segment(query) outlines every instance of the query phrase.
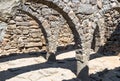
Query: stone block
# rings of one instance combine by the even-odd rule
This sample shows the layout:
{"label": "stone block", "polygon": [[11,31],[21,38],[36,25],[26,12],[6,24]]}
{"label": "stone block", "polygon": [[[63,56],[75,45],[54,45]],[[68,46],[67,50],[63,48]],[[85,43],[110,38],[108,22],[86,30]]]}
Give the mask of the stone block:
{"label": "stone block", "polygon": [[43,45],[42,42],[31,42],[27,44],[25,44],[25,47],[41,47]]}

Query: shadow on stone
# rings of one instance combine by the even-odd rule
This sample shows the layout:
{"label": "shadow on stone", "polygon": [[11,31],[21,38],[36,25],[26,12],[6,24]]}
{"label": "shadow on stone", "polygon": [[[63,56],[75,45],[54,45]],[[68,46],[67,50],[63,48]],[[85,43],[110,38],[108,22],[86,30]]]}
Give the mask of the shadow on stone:
{"label": "shadow on stone", "polygon": [[120,67],[110,70],[106,69],[100,72],[98,72],[94,74],[92,74],[89,76],[90,80],[91,81],[120,81]]}
{"label": "shadow on stone", "polygon": [[[118,55],[120,52],[120,41],[119,43],[120,39],[120,22],[118,22],[118,26],[117,24],[116,28],[111,35],[110,38],[108,38],[105,44],[104,45],[104,46],[99,47],[98,51],[94,54],[91,54],[90,57],[90,61],[92,59],[101,57],[106,56],[111,56]],[[94,37],[94,39],[95,39],[95,38]],[[95,44],[95,43],[94,42],[94,44]]]}
{"label": "shadow on stone", "polygon": [[[30,65],[21,67],[13,68],[8,68],[7,70],[1,71],[0,72],[0,81],[6,81],[6,80],[14,77],[21,74],[33,71],[42,69],[53,68],[59,68],[68,69],[72,71],[73,73],[76,67],[76,61],[71,58],[72,60],[68,59],[60,60],[64,62],[62,62],[58,61],[49,63],[49,62],[42,63],[38,64]],[[73,67],[74,65],[74,69]]]}
{"label": "shadow on stone", "polygon": [[89,78],[89,70],[88,66],[85,66],[80,72],[77,77],[78,78],[82,80],[83,81],[90,81]]}

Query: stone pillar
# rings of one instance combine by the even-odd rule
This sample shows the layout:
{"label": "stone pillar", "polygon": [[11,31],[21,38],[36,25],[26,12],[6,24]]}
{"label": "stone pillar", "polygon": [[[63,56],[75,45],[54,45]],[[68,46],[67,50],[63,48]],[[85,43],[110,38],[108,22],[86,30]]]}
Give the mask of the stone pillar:
{"label": "stone pillar", "polygon": [[88,77],[89,71],[88,65],[89,55],[84,53],[82,50],[78,49],[77,51],[76,49],[76,57],[77,63],[76,61],[77,65],[77,78],[81,79],[83,81],[89,81],[89,75]]}

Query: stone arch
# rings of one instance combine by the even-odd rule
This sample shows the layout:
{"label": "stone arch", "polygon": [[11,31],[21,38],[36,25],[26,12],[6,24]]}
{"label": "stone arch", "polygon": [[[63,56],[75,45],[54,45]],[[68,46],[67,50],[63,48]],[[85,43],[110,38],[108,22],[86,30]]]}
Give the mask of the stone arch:
{"label": "stone arch", "polygon": [[40,27],[43,34],[44,35],[45,43],[48,44],[47,33],[43,26],[41,21],[35,16],[31,14],[31,13],[24,10],[19,10],[21,11],[34,19],[39,25],[39,27]]}
{"label": "stone arch", "polygon": [[[59,1],[45,0],[41,1],[43,0],[27,0],[27,1],[35,3],[40,3],[46,5],[50,8],[54,9],[55,10],[62,15],[67,22],[74,36],[74,40],[76,44],[78,47],[78,48],[82,48],[81,41],[82,41],[80,37],[83,35],[82,27],[80,27],[79,19],[77,17],[72,9],[72,8],[67,9],[69,10],[64,10],[68,7],[70,7],[66,4],[68,3],[61,3],[64,5],[60,5],[59,3],[60,1],[60,3],[64,1],[59,0]],[[65,4],[66,6],[64,9]]]}
{"label": "stone arch", "polygon": [[33,53],[37,54],[37,53],[42,51],[45,50],[46,50],[45,44],[45,40],[43,34],[41,33],[41,29],[39,28],[40,24],[39,26],[38,23],[31,17],[26,14],[19,12],[18,13],[15,18],[10,20],[8,23],[4,38],[2,42],[2,45],[0,45],[0,56],[7,55],[11,54],[9,55],[20,53]]}
{"label": "stone arch", "polygon": [[[43,1],[39,3],[46,5],[51,8],[55,10],[62,15],[67,22],[74,36],[74,41],[75,39],[76,46],[80,47],[81,45],[80,46],[81,40],[79,37],[80,37],[78,32],[77,31],[76,27],[75,29],[77,23],[79,26],[79,23],[74,21],[76,17],[73,11],[71,10],[73,9],[67,9],[71,11],[68,13],[63,10],[65,9],[61,9],[60,6],[55,5],[55,3],[51,3],[50,1]],[[40,20],[35,16],[28,12],[21,9],[22,12],[27,14],[35,20],[42,28],[41,28],[43,33],[45,37],[47,36],[47,34],[45,30],[41,24]],[[46,39],[46,43],[48,43],[48,42],[47,38],[44,39]],[[64,7],[63,5],[62,8]],[[70,14],[70,18],[69,16]],[[78,21],[77,19],[76,21]],[[62,2],[62,1],[61,0],[61,2]],[[45,2],[45,3],[44,4],[44,2]],[[50,4],[49,5],[49,3],[50,3]],[[53,5],[53,6],[52,7],[52,5]],[[80,45],[77,45],[78,44]]]}

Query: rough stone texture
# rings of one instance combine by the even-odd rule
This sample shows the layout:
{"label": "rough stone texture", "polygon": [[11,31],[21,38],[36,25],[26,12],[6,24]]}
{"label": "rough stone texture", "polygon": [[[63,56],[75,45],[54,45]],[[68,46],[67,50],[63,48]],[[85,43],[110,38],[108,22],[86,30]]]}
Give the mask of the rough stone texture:
{"label": "rough stone texture", "polygon": [[16,11],[16,7],[19,6],[20,2],[20,0],[8,0],[10,1],[6,0],[1,0],[0,3],[0,20],[5,21],[9,19],[7,18],[14,16]]}
{"label": "rough stone texture", "polygon": [[[71,67],[77,65],[75,64],[75,60],[71,61],[62,61],[62,59],[67,58],[73,58],[75,57],[75,53],[71,52],[68,53],[64,54],[62,54],[66,56],[62,56],[60,54],[57,58],[57,59],[61,59],[61,61],[57,61],[53,63],[49,63],[45,62],[48,61],[40,55],[41,56],[36,57],[36,55],[24,54],[22,54],[23,57],[33,57],[31,58],[21,58],[20,60],[21,55],[17,55],[12,56],[3,58],[0,59],[0,81],[22,81],[20,80],[25,81],[82,81],[78,79],[77,80],[75,73],[74,75],[74,71],[76,68]],[[72,56],[70,57],[69,55],[69,57],[65,54],[70,54]],[[13,59],[17,58],[16,59],[16,60]],[[6,60],[10,59],[9,60],[9,61]]]}
{"label": "rough stone texture", "polygon": [[107,56],[103,57],[102,57],[90,60],[89,62],[89,66],[90,70],[89,72],[90,74],[94,74],[98,72],[100,72],[106,69],[109,70],[111,70],[119,67],[120,63],[120,57],[118,56],[112,56],[106,57]]}
{"label": "rough stone texture", "polygon": [[[6,21],[6,17],[9,26],[7,30],[6,29],[6,34],[0,48],[1,55],[15,53],[37,52],[41,50],[45,50],[48,52],[48,56],[50,56],[49,52],[50,53],[53,54],[57,52],[61,49],[61,51],[68,49],[71,50],[76,49],[76,59],[78,60],[78,64],[80,64],[80,68],[79,66],[78,69],[79,71],[84,68],[85,65],[87,65],[89,58],[90,53],[93,51],[98,52],[96,53],[101,53],[105,54],[105,52],[111,50],[113,54],[114,53],[118,53],[119,51],[118,50],[120,49],[115,49],[115,47],[119,47],[119,25],[120,16],[119,12],[120,4],[117,0],[96,0],[98,1],[92,0],[24,0],[28,2],[25,2],[18,7],[17,15],[11,20],[10,21],[8,17],[1,14],[2,20],[2,21]],[[12,11],[13,9],[14,8],[9,9]],[[115,35],[109,35],[113,33]],[[1,38],[4,38],[1,34]],[[110,55],[112,54],[110,53],[106,53]]]}
{"label": "rough stone texture", "polygon": [[8,25],[6,23],[2,22],[0,22],[0,42],[2,42],[4,37],[4,35]]}
{"label": "rough stone texture", "polygon": [[105,27],[105,31],[106,29],[104,36],[105,34],[104,38],[105,37],[104,41],[105,39],[106,43],[107,44],[103,44],[105,45],[101,48],[100,52],[101,52],[105,55],[107,55],[107,53],[112,54],[118,54],[119,52],[119,45],[120,45],[118,41],[119,41],[120,34],[118,32],[120,31],[119,27],[120,29],[120,21],[119,23],[120,19],[120,14],[116,11],[108,11],[105,15],[105,23],[106,21]]}
{"label": "rough stone texture", "polygon": [[[81,81],[75,76],[74,72],[76,71],[76,61],[74,59],[64,60],[63,59],[71,58],[75,58],[75,51],[71,51],[73,52],[62,53],[62,54],[57,56],[57,60],[58,59],[61,61],[57,61],[53,63],[47,63],[45,57],[44,59],[42,55],[36,57],[36,56],[34,53],[33,55],[27,54],[16,55],[8,57],[0,58],[0,81],[22,81],[52,81]],[[92,81],[118,81],[120,80],[119,75],[120,77],[120,57],[116,56],[111,56],[107,57],[104,57],[93,59],[89,61],[89,76],[90,74],[89,80]],[[21,57],[32,57],[30,58],[19,58]]]}
{"label": "rough stone texture", "polygon": [[[22,75],[22,74],[14,78],[12,78],[9,80],[6,81],[14,81],[18,80],[19,81],[19,80],[28,81],[52,81],[50,80],[54,81],[58,81],[69,80],[76,77],[75,76],[71,71],[70,71],[66,69],[58,68],[51,68],[47,69],[39,70],[35,71],[26,73]],[[20,77],[24,79],[22,79],[18,78]],[[71,80],[73,81],[77,81],[77,80]],[[79,79],[78,81],[81,81]],[[42,76],[37,76],[40,75]]]}
{"label": "rough stone texture", "polygon": [[[42,48],[46,46],[46,41],[40,27],[39,26],[35,20],[34,20],[30,17],[24,14],[18,13],[15,18],[14,20],[10,20],[8,25],[4,39],[2,43],[3,46],[0,48],[4,51],[0,54],[2,55],[6,55],[11,53],[6,51],[17,49],[17,51],[10,52],[13,53],[20,53],[35,52],[39,52],[41,50],[48,50],[44,48]],[[44,19],[42,24],[45,28],[47,32],[48,36],[48,37],[50,41],[49,46],[54,45],[53,48],[49,48],[49,50],[53,50],[53,53],[57,46],[61,46],[65,47],[68,44],[73,43],[73,36],[70,29],[69,30],[69,26],[64,19],[60,14],[56,12],[57,13],[55,14],[59,16],[56,16],[49,13],[46,15],[44,14],[45,19]],[[56,25],[58,25],[58,31],[56,31]],[[55,11],[51,9],[52,10],[51,13],[54,13]],[[39,14],[37,15],[42,17],[42,15]],[[55,41],[57,45],[55,47]],[[56,41],[56,37],[57,35],[57,39]],[[43,9],[44,11],[44,6]],[[69,48],[64,48],[67,49]],[[42,6],[41,7],[42,9]],[[46,8],[47,10],[47,7]]]}
{"label": "rough stone texture", "polygon": [[[25,3],[27,5],[22,6],[22,10],[32,14],[32,15],[40,20],[43,26],[44,27],[46,28],[47,36],[49,44],[47,44],[50,52],[54,52],[56,51],[56,47],[60,44],[57,44],[59,43],[54,41],[58,41],[59,38],[58,34],[59,30],[61,32],[60,27],[61,29],[61,25],[63,28],[65,23],[67,20],[65,27],[69,28],[70,25],[71,27],[72,28],[70,28],[73,34],[76,35],[74,32],[75,28],[77,29],[78,33],[80,39],[74,36],[76,38],[76,42],[71,35],[69,38],[63,37],[62,39],[60,34],[60,41],[65,43],[65,42],[74,40],[75,44],[77,42],[79,48],[79,46],[78,42],[79,42],[83,50],[82,51],[85,55],[85,53],[89,53],[90,50],[91,52],[91,48],[96,51],[99,47],[105,43],[104,34],[106,32],[105,27],[106,27],[104,24],[105,18],[103,14],[105,14],[108,10],[117,5],[117,1],[116,0],[112,1],[110,0],[104,1],[100,0],[96,1],[92,0],[82,0],[81,2],[78,0],[69,1],[67,0],[63,1],[59,0],[60,1],[54,0],[53,1],[53,2],[55,5],[50,5],[46,3],[49,2],[51,4],[52,0],[50,1],[44,0],[46,1],[37,1],[38,5],[34,4],[29,2]],[[22,16],[18,16],[12,21],[13,20],[9,21],[12,23],[16,23],[16,26],[22,25],[27,26],[35,25],[32,23],[36,22],[23,22],[21,21],[26,20],[21,17]],[[93,30],[97,30],[98,28],[99,33],[98,38],[94,38],[96,37],[93,34],[97,32]],[[29,33],[28,30],[24,30],[23,33],[24,35]],[[37,34],[31,34],[32,37],[37,37]],[[71,24],[69,23],[71,22],[66,19],[70,18],[73,23]],[[23,32],[17,29],[18,34]],[[95,44],[93,43],[96,42],[96,45],[91,45],[93,44],[91,43]],[[55,8],[57,4],[59,8]],[[84,51],[84,49],[88,49],[88,51]],[[67,32],[65,31],[66,32],[65,35],[68,36]],[[18,5],[15,3],[14,4],[13,6]],[[32,3],[32,0],[28,0],[26,1],[31,1]],[[14,22],[14,20],[16,21],[20,21],[18,22]],[[13,2],[14,1],[11,1],[11,5]],[[15,2],[19,2],[20,1],[15,1]],[[102,41],[97,41],[97,40],[101,40]],[[120,20],[116,20],[116,22],[118,21]],[[74,28],[72,26],[75,25]],[[105,31],[100,31],[102,30],[104,30]],[[94,41],[93,41],[94,39],[96,40]],[[13,8],[15,7],[10,7]],[[52,8],[47,8],[50,7]],[[69,14],[64,14],[67,13]],[[61,14],[62,16],[59,15]],[[96,27],[98,26],[99,28]],[[98,43],[101,42],[100,44]],[[6,11],[5,9],[4,11]],[[114,18],[113,16],[112,18]],[[35,19],[34,17],[33,19]],[[98,4],[95,4],[96,3]],[[44,4],[46,5],[43,5]],[[3,8],[4,10],[4,7]],[[56,10],[53,10],[54,9]],[[61,11],[62,10],[64,11]],[[62,13],[63,12],[65,13]],[[1,16],[2,18],[2,15]],[[54,31],[55,30],[57,31]],[[54,45],[53,43],[54,42]]]}
{"label": "rough stone texture", "polygon": [[90,74],[90,81],[119,81],[120,80],[119,75],[120,77],[120,57],[116,56],[110,56],[108,57],[103,57],[94,59],[89,61],[89,66],[90,72],[89,70]]}

